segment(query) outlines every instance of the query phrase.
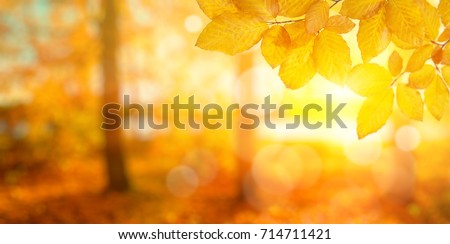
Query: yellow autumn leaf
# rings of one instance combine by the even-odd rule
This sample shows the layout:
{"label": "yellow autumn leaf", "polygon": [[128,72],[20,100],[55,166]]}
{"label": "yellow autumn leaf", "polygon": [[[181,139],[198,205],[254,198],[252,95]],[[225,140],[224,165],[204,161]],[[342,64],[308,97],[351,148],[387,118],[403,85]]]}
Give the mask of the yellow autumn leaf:
{"label": "yellow autumn leaf", "polygon": [[315,40],[314,47],[313,56],[318,73],[328,80],[338,84],[342,85],[347,77],[352,65],[352,62],[350,56],[350,50],[345,40],[338,34],[334,32],[326,30],[321,31]]}
{"label": "yellow autumn leaf", "polygon": [[385,3],[385,0],[345,0],[343,3],[340,13],[345,16],[355,19],[367,19],[375,15]]}
{"label": "yellow autumn leaf", "polygon": [[397,37],[397,35],[391,33],[391,41],[398,47],[405,50],[409,50],[416,49],[417,47],[408,43],[405,42],[401,40]]}
{"label": "yellow autumn leaf", "polygon": [[313,3],[314,3],[318,0],[278,0],[280,8],[279,15],[292,18],[299,17],[305,14]]}
{"label": "yellow autumn leaf", "polygon": [[297,89],[305,85],[313,78],[316,73],[314,62],[312,58],[312,42],[297,49],[291,51],[285,60],[280,67],[279,75],[281,79],[284,83],[287,88],[293,89]]}
{"label": "yellow autumn leaf", "polygon": [[440,42],[444,42],[450,39],[450,28],[446,28],[439,37],[438,40]]}
{"label": "yellow autumn leaf", "polygon": [[294,49],[311,43],[311,41],[315,38],[315,34],[310,34],[306,32],[306,28],[304,20],[293,24],[289,24],[284,26],[289,35],[291,40],[291,44],[290,49]]}
{"label": "yellow autumn leaf", "polygon": [[260,17],[265,20],[268,20],[273,18],[277,16],[278,15],[279,9],[278,0],[233,0],[234,3],[241,12],[248,13],[248,14]]}
{"label": "yellow autumn leaf", "polygon": [[420,92],[414,89],[403,84],[399,84],[397,87],[397,103],[399,107],[403,114],[404,114],[409,118],[415,120],[422,121],[424,112],[424,103]]}
{"label": "yellow autumn leaf", "polygon": [[358,45],[364,62],[368,62],[375,57],[385,50],[389,44],[391,40],[391,35],[387,27],[386,23],[385,12],[381,10],[379,13],[369,19],[360,21],[358,34],[357,35]]}
{"label": "yellow autumn leaf", "polygon": [[347,86],[356,93],[362,96],[369,97],[384,90],[389,87],[392,82],[392,75],[384,68],[377,64],[366,63],[368,64],[360,64],[354,67],[350,72],[347,83]]}
{"label": "yellow autumn leaf", "polygon": [[344,34],[350,32],[355,26],[355,24],[348,18],[344,16],[340,15],[336,15],[329,18],[325,28],[330,31],[336,32],[336,33],[340,34]]}
{"label": "yellow autumn leaf", "polygon": [[359,112],[357,120],[357,131],[359,139],[361,139],[372,133],[376,132],[384,126],[392,113],[394,101],[394,93],[391,88],[385,90],[370,97],[364,102]]}
{"label": "yellow autumn leaf", "polygon": [[291,40],[294,40],[301,36],[305,35],[306,31],[305,21],[300,21],[292,24],[288,24],[284,25],[284,27],[289,34]]}
{"label": "yellow autumn leaf", "polygon": [[444,52],[441,46],[436,46],[431,55],[431,57],[434,63],[436,64],[440,64],[442,61],[444,54]]}
{"label": "yellow autumn leaf", "polygon": [[286,58],[291,41],[290,37],[288,33],[284,27],[278,26],[277,25],[272,27],[267,31],[266,31],[262,40],[261,48],[263,56],[270,65],[274,68],[280,65],[284,60]]}
{"label": "yellow autumn leaf", "polygon": [[450,65],[450,45],[447,45],[443,51],[443,54],[442,58],[441,63],[445,65]]}
{"label": "yellow autumn leaf", "polygon": [[450,86],[450,66],[446,66],[442,67],[441,71],[442,73],[442,75],[448,86]]}
{"label": "yellow autumn leaf", "polygon": [[232,13],[230,14],[226,13],[217,17],[210,23],[205,28],[198,38],[196,46],[206,50],[219,51],[227,54],[232,55],[248,50],[260,41],[264,32],[268,29],[268,25],[264,22],[262,22],[256,17],[240,13]]}
{"label": "yellow autumn leaf", "polygon": [[429,87],[425,91],[425,103],[427,107],[430,112],[437,120],[441,120],[449,104],[449,92],[447,86],[439,75],[436,75]]}
{"label": "yellow autumn leaf", "polygon": [[424,65],[426,61],[430,59],[434,49],[434,46],[430,44],[423,46],[416,49],[411,56],[408,62],[406,69],[407,72],[414,72],[420,70]]}
{"label": "yellow autumn leaf", "polygon": [[397,76],[402,72],[403,68],[403,59],[396,50],[390,55],[388,63],[389,70],[393,76]]}
{"label": "yellow autumn leaf", "polygon": [[329,15],[329,7],[326,1],[318,1],[312,5],[306,13],[305,19],[306,27],[307,32],[313,34],[311,33],[316,33],[323,28],[324,28],[328,21]]}
{"label": "yellow autumn leaf", "polygon": [[304,32],[302,35],[299,36],[295,39],[291,41],[290,49],[295,49],[311,43],[315,38],[315,35]]}
{"label": "yellow autumn leaf", "polygon": [[418,71],[411,73],[409,77],[409,81],[408,86],[409,86],[416,89],[426,89],[431,83],[434,79],[436,75],[436,72],[434,67],[430,65],[427,64],[423,66],[423,68]]}
{"label": "yellow autumn leaf", "polygon": [[211,19],[212,19],[224,13],[234,13],[238,11],[232,0],[197,0],[197,2],[204,13]]}
{"label": "yellow autumn leaf", "polygon": [[427,39],[429,39],[433,40],[438,36],[439,32],[440,24],[440,20],[437,9],[433,6],[426,0],[415,0],[416,4],[418,5],[423,17],[426,35]]}
{"label": "yellow autumn leaf", "polygon": [[446,27],[450,27],[450,0],[440,0],[440,2],[438,8],[438,12],[441,17],[442,22]]}
{"label": "yellow autumn leaf", "polygon": [[420,46],[423,44],[425,37],[425,26],[423,17],[421,12],[419,8],[413,0],[389,0],[386,5],[386,17],[387,25],[391,32],[395,33],[399,39],[414,46]]}

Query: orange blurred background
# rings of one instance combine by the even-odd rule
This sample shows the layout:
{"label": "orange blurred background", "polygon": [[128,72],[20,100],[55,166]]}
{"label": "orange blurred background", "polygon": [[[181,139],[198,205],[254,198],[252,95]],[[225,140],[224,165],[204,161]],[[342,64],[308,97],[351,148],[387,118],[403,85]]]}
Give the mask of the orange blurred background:
{"label": "orange blurred background", "polygon": [[[274,71],[266,64],[257,48],[234,57],[195,48],[196,37],[208,22],[195,1],[166,1],[136,0],[116,1],[118,45],[113,45],[102,37],[107,26],[101,24],[108,12],[102,0],[17,0],[0,0],[0,223],[450,223],[450,168],[449,163],[450,115],[438,123],[428,114],[423,123],[412,122],[395,110],[393,117],[381,131],[361,141],[357,140],[355,121],[362,99],[345,88],[336,86],[317,75],[309,85],[297,91],[287,90]],[[105,78],[105,57],[101,51],[117,53],[117,65],[113,67],[118,84],[118,99],[129,94],[133,103],[152,104],[157,108],[179,95],[182,101],[193,95],[200,104],[216,103],[225,107],[231,104],[262,103],[269,94],[277,104],[292,104],[299,109],[310,103],[325,104],[325,94],[332,94],[335,103],[349,103],[341,115],[348,128],[283,130],[283,120],[277,130],[270,130],[262,126],[255,130],[179,130],[172,126],[167,130],[135,129],[121,131],[123,140],[120,148],[123,152],[129,189],[117,191],[111,188],[108,179],[108,163],[105,157],[105,132],[100,129],[105,92],[112,83]],[[354,32],[344,35],[351,47],[354,63],[361,62]],[[392,47],[374,60],[384,66]],[[201,120],[202,114],[198,112],[196,119]],[[323,119],[319,113],[314,119]]]}

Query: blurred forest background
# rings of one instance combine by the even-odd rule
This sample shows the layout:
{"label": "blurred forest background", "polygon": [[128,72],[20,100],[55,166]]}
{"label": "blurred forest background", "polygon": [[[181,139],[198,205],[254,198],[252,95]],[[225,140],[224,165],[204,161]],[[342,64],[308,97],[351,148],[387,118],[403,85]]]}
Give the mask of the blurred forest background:
{"label": "blurred forest background", "polygon": [[[438,122],[428,115],[423,123],[411,122],[397,111],[383,130],[361,141],[357,140],[354,122],[362,99],[345,89],[327,82],[317,75],[311,85],[297,91],[287,90],[256,49],[234,57],[195,48],[196,37],[208,21],[194,0],[184,1],[127,0],[123,1],[77,0],[0,0],[0,223],[450,223],[450,115]],[[350,128],[309,130],[302,128],[292,131],[267,129],[263,127],[254,131],[231,130],[178,130],[173,127],[158,131],[149,129],[107,132],[100,130],[102,106],[109,102],[120,102],[124,94],[129,94],[134,103],[159,105],[172,102],[173,97],[179,95],[183,100],[192,95],[203,105],[214,102],[226,106],[232,103],[262,103],[265,96],[270,95],[277,104],[291,103],[300,108],[311,102],[325,104],[325,94],[333,94],[336,103],[346,102],[350,104],[343,112],[343,120]],[[345,35],[350,45],[356,45],[355,32]],[[376,60],[384,65],[390,48]],[[352,58],[359,59],[360,53],[352,53]]]}

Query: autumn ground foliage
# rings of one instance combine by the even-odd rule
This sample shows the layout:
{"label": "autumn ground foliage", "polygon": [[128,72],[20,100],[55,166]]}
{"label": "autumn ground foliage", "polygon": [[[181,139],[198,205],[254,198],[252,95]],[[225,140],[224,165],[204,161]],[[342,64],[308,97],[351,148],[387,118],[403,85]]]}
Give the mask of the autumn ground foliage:
{"label": "autumn ground foliage", "polygon": [[[357,119],[357,130],[359,138],[363,138],[383,127],[391,115],[395,100],[401,111],[412,120],[423,121],[424,105],[436,119],[440,120],[449,104],[450,62],[450,48],[447,44],[450,40],[450,0],[441,0],[437,7],[424,0],[342,0],[327,1],[321,0],[238,0],[198,0],[199,6],[212,21],[208,24],[198,38],[197,46],[203,49],[218,51],[232,55],[248,50],[261,41],[261,51],[268,64],[274,68],[279,67],[279,75],[287,88],[298,89],[306,85],[317,73],[326,79],[341,86],[346,86],[359,95],[367,98],[362,106]],[[363,63],[352,63],[350,47],[342,36],[358,26],[357,40]],[[391,42],[400,50],[411,50],[411,56],[401,56],[397,50],[393,51],[388,61],[388,69],[379,64],[371,61],[386,49]]]}

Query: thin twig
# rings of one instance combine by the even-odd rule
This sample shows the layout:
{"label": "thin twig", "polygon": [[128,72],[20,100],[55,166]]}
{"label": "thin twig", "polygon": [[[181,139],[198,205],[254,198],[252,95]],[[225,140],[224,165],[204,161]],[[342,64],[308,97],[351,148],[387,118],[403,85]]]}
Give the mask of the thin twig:
{"label": "thin twig", "polygon": [[393,81],[390,86],[391,86],[391,87],[395,85],[396,82],[397,84],[397,82],[406,72],[407,71],[403,72],[396,77]]}
{"label": "thin twig", "polygon": [[440,46],[443,45],[433,40],[431,40],[431,44],[432,43],[436,45]]}
{"label": "thin twig", "polygon": [[434,63],[435,68],[438,73],[442,72],[441,71],[437,63]]}
{"label": "thin twig", "polygon": [[[303,19],[298,19],[282,21],[267,21],[266,23],[270,25],[286,24],[295,23],[306,20],[302,18]],[[342,1],[343,0],[332,0],[335,2],[328,8],[331,9],[336,6],[336,5]]]}
{"label": "thin twig", "polygon": [[281,24],[287,24],[294,23],[306,20],[304,19],[298,19],[296,20],[292,20],[280,21],[276,21],[270,22],[272,21],[265,22],[268,24],[276,25]]}
{"label": "thin twig", "polygon": [[436,45],[441,47],[442,49],[446,47],[446,45],[450,43],[450,39],[449,38],[446,42],[442,43],[437,42],[433,40],[431,40],[431,44],[432,43]]}
{"label": "thin twig", "polygon": [[449,42],[450,44],[450,39],[449,39],[444,43],[442,44],[442,48],[444,48]]}
{"label": "thin twig", "polygon": [[342,1],[343,0],[334,0],[334,5],[333,3],[330,7],[330,9],[337,5],[338,3]]}

